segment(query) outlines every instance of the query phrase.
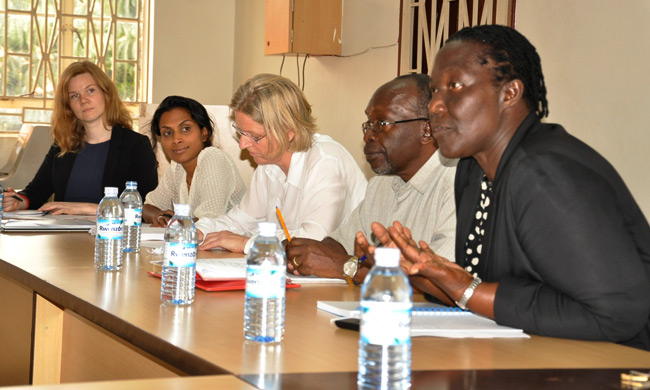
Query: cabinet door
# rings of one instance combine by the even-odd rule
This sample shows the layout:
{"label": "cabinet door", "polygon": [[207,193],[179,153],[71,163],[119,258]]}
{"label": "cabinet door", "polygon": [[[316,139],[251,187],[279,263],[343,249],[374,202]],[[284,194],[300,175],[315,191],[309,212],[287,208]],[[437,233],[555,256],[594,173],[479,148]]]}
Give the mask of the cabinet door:
{"label": "cabinet door", "polygon": [[291,31],[292,27],[291,23],[292,17],[292,0],[266,0],[265,11],[265,55],[287,53],[291,52]]}
{"label": "cabinet door", "polygon": [[342,0],[294,0],[293,35],[293,46],[292,51],[295,53],[307,53],[317,55],[341,55],[341,40]]}
{"label": "cabinet door", "polygon": [[307,53],[317,55],[341,55],[341,34],[342,0],[266,0],[265,19],[265,54],[300,53]]}

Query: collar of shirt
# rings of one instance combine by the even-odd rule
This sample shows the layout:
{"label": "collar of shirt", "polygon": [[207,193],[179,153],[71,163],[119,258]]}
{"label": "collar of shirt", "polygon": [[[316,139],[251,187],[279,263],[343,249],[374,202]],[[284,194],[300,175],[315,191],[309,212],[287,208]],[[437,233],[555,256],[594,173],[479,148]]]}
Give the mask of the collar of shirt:
{"label": "collar of shirt", "polygon": [[394,176],[392,188],[398,196],[409,187],[413,187],[417,191],[422,194],[423,194],[429,189],[434,175],[438,174],[443,165],[447,165],[450,160],[444,157],[436,151],[406,184],[399,176]]}

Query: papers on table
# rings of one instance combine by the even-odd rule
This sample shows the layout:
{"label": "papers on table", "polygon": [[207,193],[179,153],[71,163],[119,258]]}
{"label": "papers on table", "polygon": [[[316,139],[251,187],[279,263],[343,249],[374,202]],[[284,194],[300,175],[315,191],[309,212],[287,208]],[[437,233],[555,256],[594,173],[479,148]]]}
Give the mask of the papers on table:
{"label": "papers on table", "polygon": [[[197,273],[204,280],[223,280],[246,279],[246,258],[242,257],[237,258],[224,258],[202,259],[197,259],[197,263],[196,267]],[[287,277],[293,284],[346,284],[345,280],[339,279],[322,278],[313,276],[298,276],[287,273]]]}
{"label": "papers on table", "polygon": [[97,224],[95,221],[84,219],[70,219],[48,218],[40,218],[36,219],[16,220],[4,220],[0,226],[0,231],[7,232],[52,232],[75,231],[88,231]]}
{"label": "papers on table", "polygon": [[[411,324],[411,337],[428,336],[454,338],[530,338],[523,330],[499,325],[493,320],[470,312],[431,303],[414,303]],[[316,308],[339,316],[360,318],[359,302],[355,301],[318,301]]]}
{"label": "papers on table", "polygon": [[196,268],[197,274],[204,280],[209,281],[246,279],[246,258],[242,257],[236,258],[224,258],[202,259],[197,259]]}
{"label": "papers on table", "polygon": [[164,237],[165,227],[154,227],[142,225],[141,228],[141,241],[164,241]]}
{"label": "papers on table", "polygon": [[44,212],[36,210],[16,210],[18,211],[4,212],[3,215],[3,219],[30,219],[27,217],[39,217],[45,215]]}

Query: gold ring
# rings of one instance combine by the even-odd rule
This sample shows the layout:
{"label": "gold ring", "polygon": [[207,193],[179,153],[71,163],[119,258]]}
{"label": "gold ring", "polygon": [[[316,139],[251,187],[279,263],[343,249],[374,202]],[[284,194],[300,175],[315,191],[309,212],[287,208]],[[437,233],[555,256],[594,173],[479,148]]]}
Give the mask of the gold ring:
{"label": "gold ring", "polygon": [[292,261],[296,268],[299,268],[300,266],[299,262],[298,264],[296,260],[297,256],[294,256],[294,259],[293,257]]}

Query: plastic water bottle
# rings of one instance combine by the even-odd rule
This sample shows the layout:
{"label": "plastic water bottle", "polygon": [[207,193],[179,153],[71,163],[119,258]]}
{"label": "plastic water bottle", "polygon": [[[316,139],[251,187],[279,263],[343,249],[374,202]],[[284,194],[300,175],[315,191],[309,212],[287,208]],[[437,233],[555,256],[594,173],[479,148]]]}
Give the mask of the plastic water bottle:
{"label": "plastic water bottle", "polygon": [[284,333],[285,311],[286,265],[286,259],[284,251],[276,235],[276,224],[269,222],[261,222],[258,226],[258,235],[251,248],[247,260],[247,268],[244,325],[244,335],[246,339],[258,342],[268,343],[281,342]]}
{"label": "plastic water bottle", "polygon": [[99,204],[96,214],[97,218],[95,248],[95,270],[116,271],[121,269],[123,261],[123,236],[124,214],[122,206],[118,198],[118,189],[115,187],[105,187],[104,193],[105,195]]}
{"label": "plastic water bottle", "polygon": [[3,200],[4,194],[3,196],[4,189],[0,187],[0,222],[3,218]]}
{"label": "plastic water bottle", "polygon": [[374,257],[376,263],[367,276],[361,289],[361,319],[357,383],[359,389],[408,389],[411,385],[411,347],[410,328],[412,304],[412,291],[408,279],[399,267],[400,250],[395,248],[377,248]]}
{"label": "plastic water bottle", "polygon": [[195,294],[196,266],[196,260],[198,236],[195,226],[190,216],[190,206],[186,204],[175,204],[174,208],[175,214],[169,222],[165,232],[165,242],[161,291],[161,300],[165,303],[180,305],[189,305],[193,303]]}
{"label": "plastic water bottle", "polygon": [[143,204],[142,199],[137,189],[137,181],[126,181],[126,188],[120,196],[120,200],[124,209],[124,225],[125,229],[124,234],[124,252],[138,252],[140,248],[140,237],[142,218],[142,212]]}

